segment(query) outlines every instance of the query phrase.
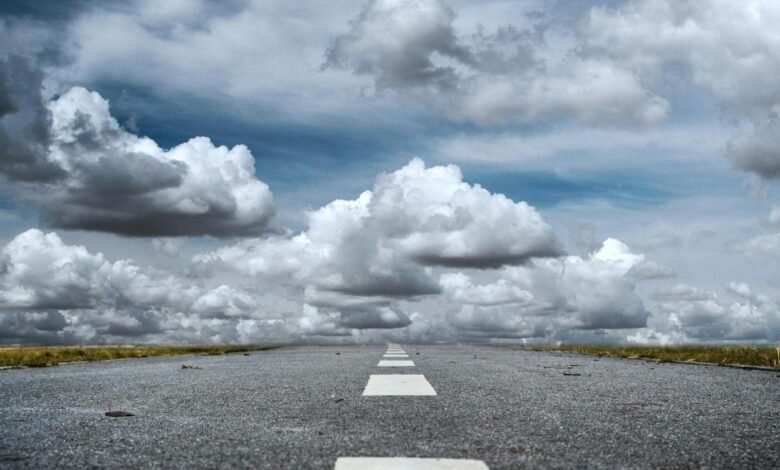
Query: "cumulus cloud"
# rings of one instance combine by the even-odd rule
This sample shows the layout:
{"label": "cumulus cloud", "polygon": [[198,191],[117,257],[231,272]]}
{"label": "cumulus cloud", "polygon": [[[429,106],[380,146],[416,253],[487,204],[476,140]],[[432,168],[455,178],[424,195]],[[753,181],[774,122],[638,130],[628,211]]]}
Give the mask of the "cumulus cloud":
{"label": "cumulus cloud", "polygon": [[231,269],[256,277],[260,282],[297,285],[302,290],[305,304],[302,328],[310,334],[348,335],[351,329],[402,328],[409,327],[413,316],[407,312],[403,303],[421,301],[463,283],[471,286],[472,292],[455,294],[456,301],[496,304],[513,302],[531,295],[505,283],[495,287],[472,286],[467,279],[453,271],[437,282],[433,275],[436,270],[469,269],[488,271],[502,267],[527,264],[536,259],[559,256],[562,250],[552,230],[532,207],[523,202],[515,202],[499,194],[491,194],[482,187],[464,182],[460,170],[454,166],[426,167],[422,160],[416,159],[394,172],[379,175],[372,190],[364,192],[355,200],[337,200],[307,214],[309,228],[294,236],[247,240],[195,257],[196,264],[222,269]]}
{"label": "cumulus cloud", "polygon": [[522,31],[510,25],[499,28],[492,34],[481,29],[474,35],[459,34],[454,28],[455,12],[438,0],[374,0],[351,23],[351,31],[336,37],[327,53],[326,67],[348,69],[357,74],[372,77],[375,89],[410,92],[417,98],[421,89],[437,94],[433,101],[450,117],[485,124],[499,124],[509,122],[534,122],[555,119],[574,119],[595,124],[644,124],[658,122],[666,116],[670,105],[667,101],[644,88],[636,75],[614,62],[581,56],[574,50],[563,60],[547,63],[544,35],[534,30]]}
{"label": "cumulus cloud", "polygon": [[98,94],[76,86],[53,101],[45,103],[41,95],[41,75],[22,59],[0,62],[0,173],[10,181],[37,182],[23,187],[22,194],[39,205],[45,220],[54,227],[93,230],[136,236],[212,235],[217,236],[254,235],[266,231],[274,210],[272,195],[267,185],[256,178],[253,157],[247,147],[240,145],[230,148],[214,145],[207,137],[197,137],[168,150],[162,149],[151,139],[137,136],[122,129],[110,113],[108,102]]}
{"label": "cumulus cloud", "polygon": [[444,273],[440,278],[440,283],[444,292],[455,302],[462,304],[485,305],[520,304],[530,304],[534,298],[531,293],[505,279],[500,279],[494,283],[485,285],[474,284],[471,278],[463,273]]}
{"label": "cumulus cloud", "polygon": [[[0,278],[0,341],[43,342],[115,341],[128,337],[141,337],[148,340],[187,330],[188,325],[200,318],[235,328],[238,319],[260,319],[254,294],[235,287],[197,283],[174,274],[141,267],[129,260],[109,261],[102,253],[91,253],[84,246],[68,245],[55,233],[45,233],[36,229],[30,229],[14,238],[0,250],[3,267]],[[203,341],[210,338],[191,334],[188,340]]]}
{"label": "cumulus cloud", "polygon": [[426,167],[422,160],[416,159],[397,171],[379,176],[372,191],[366,191],[353,201],[338,200],[308,214],[309,228],[293,238],[272,238],[244,242],[195,258],[202,263],[221,262],[254,275],[270,276],[289,275],[310,288],[313,298],[320,298],[323,292],[335,292],[345,296],[395,299],[440,293],[440,288],[430,277],[426,268],[491,268],[527,262],[536,257],[557,256],[562,251],[552,230],[532,207],[523,202],[516,203],[502,195],[490,193],[483,188],[465,183],[459,169],[454,166]]}
{"label": "cumulus cloud", "polygon": [[455,327],[467,336],[488,337],[550,337],[573,330],[621,329],[645,327],[649,315],[639,297],[633,292],[634,284],[627,275],[632,268],[642,261],[643,256],[632,253],[626,245],[615,239],[607,239],[599,249],[585,258],[574,256],[536,260],[526,266],[505,268],[497,281],[486,284],[474,284],[472,280],[463,274],[442,275],[441,282],[452,305],[452,312],[448,317]]}
{"label": "cumulus cloud", "polygon": [[37,310],[44,309],[59,309],[63,310],[127,304],[154,306],[177,306],[190,301],[194,294],[193,290],[175,277],[155,275],[142,269],[128,260],[109,262],[102,253],[92,254],[83,246],[66,245],[56,233],[45,233],[36,229],[31,229],[14,238],[0,251],[5,259],[5,267],[0,278],[0,284],[3,288],[0,294],[0,308]]}
{"label": "cumulus cloud", "polygon": [[766,296],[754,293],[746,283],[732,282],[728,284],[728,291],[740,299],[731,302],[721,298],[714,292],[687,286],[670,295],[659,297],[662,301],[658,308],[660,314],[666,316],[670,334],[683,335],[688,338],[707,341],[715,340],[768,341],[776,341],[780,336],[780,307],[776,301]]}
{"label": "cumulus cloud", "polygon": [[254,159],[248,149],[241,145],[231,148],[214,146],[208,138],[198,137],[165,151],[150,139],[138,137],[123,130],[109,112],[108,103],[97,94],[78,87],[72,89],[50,104],[53,134],[50,158],[59,163],[70,177],[57,193],[59,208],[45,212],[46,217],[54,226],[95,230],[138,236],[193,235],[209,234],[219,236],[259,234],[263,231],[273,213],[272,197],[268,186],[256,178],[254,172]]}

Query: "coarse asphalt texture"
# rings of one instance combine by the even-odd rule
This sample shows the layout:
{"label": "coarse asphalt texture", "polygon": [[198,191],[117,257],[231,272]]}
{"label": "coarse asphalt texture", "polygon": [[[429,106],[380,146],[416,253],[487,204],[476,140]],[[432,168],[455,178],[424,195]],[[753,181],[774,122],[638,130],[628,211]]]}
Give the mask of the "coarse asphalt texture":
{"label": "coarse asphalt texture", "polygon": [[[490,468],[780,468],[780,373],[774,372],[591,357],[576,354],[527,351],[500,347],[448,345],[444,346],[402,345],[416,366],[389,370],[377,367],[386,345],[333,347],[299,346],[245,354],[140,359],[63,365],[49,368],[0,371],[0,468],[142,467],[147,468],[333,468],[337,457],[427,457],[483,460]],[[438,396],[404,397],[362,397],[370,374],[424,374]],[[109,406],[136,416],[115,418],[104,416]],[[183,363],[201,368],[181,369]]]}

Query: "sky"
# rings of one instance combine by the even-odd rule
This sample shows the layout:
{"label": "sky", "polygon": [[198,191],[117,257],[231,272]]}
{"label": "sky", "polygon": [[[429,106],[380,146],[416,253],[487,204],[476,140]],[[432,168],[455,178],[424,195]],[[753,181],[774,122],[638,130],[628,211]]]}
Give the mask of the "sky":
{"label": "sky", "polygon": [[337,2],[258,0],[8,1],[0,3],[0,344],[167,343],[572,342],[655,344],[742,342],[760,343],[780,341],[780,82],[780,3],[773,0],[538,0],[348,0]]}

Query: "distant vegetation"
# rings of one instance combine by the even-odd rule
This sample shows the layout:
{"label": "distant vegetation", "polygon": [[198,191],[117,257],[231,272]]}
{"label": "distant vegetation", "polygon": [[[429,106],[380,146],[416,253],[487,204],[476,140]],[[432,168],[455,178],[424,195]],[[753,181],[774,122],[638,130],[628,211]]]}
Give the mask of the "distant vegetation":
{"label": "distant vegetation", "polygon": [[194,355],[213,355],[266,350],[278,347],[267,345],[197,345],[179,346],[141,345],[139,346],[48,346],[44,347],[32,346],[10,347],[0,346],[0,366],[19,366],[42,367],[65,362],[100,361],[105,360],[159,356]]}
{"label": "distant vegetation", "polygon": [[780,346],[768,345],[693,345],[671,346],[635,346],[601,345],[525,345],[517,348],[548,351],[557,351],[572,352],[603,356],[630,358],[646,358],[664,361],[687,361],[717,364],[731,364],[780,368]]}

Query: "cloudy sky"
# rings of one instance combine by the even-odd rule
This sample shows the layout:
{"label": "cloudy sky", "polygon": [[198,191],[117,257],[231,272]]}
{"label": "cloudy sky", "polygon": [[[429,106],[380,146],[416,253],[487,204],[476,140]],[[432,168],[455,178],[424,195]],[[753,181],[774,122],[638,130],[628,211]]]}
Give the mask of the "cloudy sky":
{"label": "cloudy sky", "polygon": [[483,0],[348,0],[330,3],[264,0],[8,1],[0,3],[0,343],[491,341],[583,341],[645,343],[736,341],[764,342],[780,340],[780,28],[780,2],[773,0]]}

